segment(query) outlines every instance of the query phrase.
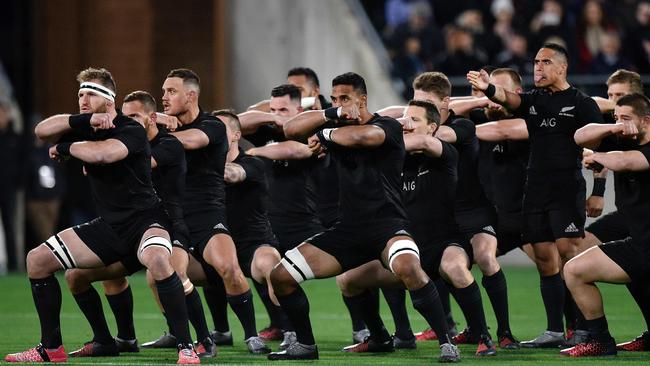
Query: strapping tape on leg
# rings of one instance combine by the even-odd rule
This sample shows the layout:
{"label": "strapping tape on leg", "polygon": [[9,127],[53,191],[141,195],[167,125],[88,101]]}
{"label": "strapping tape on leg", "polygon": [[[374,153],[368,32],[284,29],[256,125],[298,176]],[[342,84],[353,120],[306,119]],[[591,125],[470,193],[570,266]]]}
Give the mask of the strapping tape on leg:
{"label": "strapping tape on leg", "polygon": [[60,263],[65,270],[70,269],[78,267],[77,266],[72,254],[68,249],[66,245],[59,235],[55,235],[46,240],[45,245],[51,250],[55,257]]}
{"label": "strapping tape on leg", "polygon": [[191,282],[189,278],[188,278],[181,284],[183,285],[184,293],[187,294],[191,293],[194,288],[194,286],[192,282]]}
{"label": "strapping tape on leg", "polygon": [[298,284],[306,280],[313,279],[314,275],[310,267],[303,256],[297,248],[295,248],[286,252],[284,258],[280,261],[285,268]]}
{"label": "strapping tape on leg", "polygon": [[167,239],[163,237],[157,236],[150,236],[142,242],[138,251],[138,257],[140,257],[145,250],[152,247],[162,247],[168,250],[171,255],[172,251],[172,246],[171,242]]}
{"label": "strapping tape on leg", "polygon": [[388,254],[389,267],[393,273],[393,261],[399,256],[405,254],[411,254],[415,256],[419,259],[419,250],[417,246],[414,241],[408,240],[396,240],[390,248]]}

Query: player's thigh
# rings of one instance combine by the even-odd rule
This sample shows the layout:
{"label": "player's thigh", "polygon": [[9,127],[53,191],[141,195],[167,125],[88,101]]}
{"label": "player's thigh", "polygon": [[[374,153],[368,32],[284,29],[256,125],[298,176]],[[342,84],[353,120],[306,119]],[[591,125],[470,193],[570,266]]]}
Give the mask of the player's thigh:
{"label": "player's thigh", "polygon": [[277,249],[269,245],[261,245],[254,252],[251,265],[251,275],[257,282],[262,283],[270,274],[273,269],[280,261],[281,257]]}
{"label": "player's thigh", "polygon": [[591,248],[572,259],[566,264],[564,270],[565,278],[576,278],[583,282],[589,283],[594,282],[623,283],[629,283],[631,280],[628,274],[617,263],[604,253],[600,247],[596,246]]}

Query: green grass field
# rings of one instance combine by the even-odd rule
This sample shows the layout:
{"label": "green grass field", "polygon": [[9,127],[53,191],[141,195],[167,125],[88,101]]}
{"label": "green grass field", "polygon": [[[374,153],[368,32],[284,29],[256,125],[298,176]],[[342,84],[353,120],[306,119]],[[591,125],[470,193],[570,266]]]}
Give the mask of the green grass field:
{"label": "green grass field", "polygon": [[[344,354],[339,350],[350,342],[351,328],[349,319],[334,281],[330,280],[311,281],[304,286],[310,300],[312,321],[320,352],[320,360],[313,363],[320,365],[422,365],[435,363],[438,353],[437,342],[418,343],[418,349],[379,355]],[[21,351],[38,343],[40,328],[31,297],[27,278],[23,275],[11,275],[0,278],[1,299],[0,304],[0,354]],[[512,331],[520,339],[529,339],[539,334],[545,326],[545,317],[538,286],[538,276],[534,268],[504,268],[509,286]],[[619,353],[619,357],[606,359],[588,358],[575,360],[561,357],[556,350],[533,350],[499,351],[496,357],[480,359],[473,355],[476,346],[461,346],[462,364],[555,365],[564,364],[615,365],[650,365],[649,353]],[[629,340],[644,331],[645,324],[637,308],[624,286],[601,285],[611,331],[617,341]],[[131,279],[135,300],[135,318],[138,337],[141,342],[157,338],[165,328],[165,324],[146,286],[143,276],[139,275]],[[67,352],[76,349],[91,337],[90,329],[61,280],[64,291],[61,319],[64,341]],[[70,359],[69,363],[81,365],[155,365],[176,363],[176,354],[170,350],[144,350],[138,354],[116,358]],[[230,314],[230,322],[235,338],[235,347],[221,347],[216,358],[202,362],[206,364],[271,364],[265,357],[249,355],[243,342],[243,333],[234,315]],[[255,300],[258,329],[267,325],[268,321],[261,303]],[[495,321],[487,296],[483,293],[486,315],[494,337]],[[424,320],[409,306],[414,331],[418,331],[425,327]],[[382,303],[382,313],[389,329],[394,327],[387,307]],[[463,319],[459,309],[454,306],[454,313],[457,321]],[[107,317],[112,330],[116,330],[113,317],[111,313]],[[273,342],[270,347],[276,349],[279,343]],[[105,302],[104,309],[110,309]],[[305,362],[292,362],[299,365]]]}

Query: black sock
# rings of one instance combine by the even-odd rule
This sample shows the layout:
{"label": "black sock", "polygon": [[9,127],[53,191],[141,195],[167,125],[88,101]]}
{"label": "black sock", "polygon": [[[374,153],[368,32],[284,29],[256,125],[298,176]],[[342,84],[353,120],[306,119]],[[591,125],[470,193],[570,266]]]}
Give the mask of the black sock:
{"label": "black sock", "polygon": [[609,332],[608,328],[608,324],[605,316],[603,315],[602,317],[591,320],[585,320],[585,324],[591,336],[596,340],[602,342],[606,342],[611,341],[612,338]]}
{"label": "black sock", "polygon": [[131,287],[129,286],[123,291],[114,295],[105,295],[115,317],[117,325],[117,337],[124,340],[132,340],[136,339],[133,317],[133,297]]}
{"label": "black sock", "polygon": [[646,323],[646,329],[650,329],[650,287],[644,282],[637,282],[633,281],[626,285],[631,295],[632,295],[640,310]]}
{"label": "black sock", "polygon": [[245,338],[246,339],[257,336],[256,322],[253,301],[252,292],[249,290],[239,295],[227,295],[227,300],[236,316],[237,316],[244,330]]}
{"label": "black sock", "polygon": [[508,298],[507,289],[507,282],[502,270],[501,270],[490,276],[483,276],[482,280],[482,284],[489,298],[494,311],[497,322],[497,335],[503,335],[506,331],[510,331]]}
{"label": "black sock", "polygon": [[559,273],[549,276],[540,276],[540,289],[547,316],[547,330],[555,332],[563,332],[563,311],[565,299],[565,294],[564,283]]}
{"label": "black sock", "polygon": [[361,311],[356,307],[349,303],[349,298],[345,296],[342,296],[345,305],[349,312],[352,323],[352,330],[356,332],[366,328],[366,324],[363,321],[363,311]]}
{"label": "black sock", "polygon": [[428,324],[434,331],[438,337],[439,344],[451,343],[451,337],[450,337],[443,309],[436,287],[432,281],[429,281],[426,285],[419,289],[409,291],[414,308],[424,317]]}
{"label": "black sock", "polygon": [[188,313],[189,320],[194,328],[197,336],[197,340],[201,341],[210,336],[200,296],[195,287],[189,294],[185,295],[185,299]]}
{"label": "black sock", "polygon": [[390,335],[386,329],[379,313],[379,305],[374,296],[377,291],[367,290],[358,295],[350,297],[344,297],[345,301],[354,312],[359,314],[363,317],[363,321],[367,327],[370,333],[370,337],[378,342],[382,342],[390,338]]}
{"label": "black sock", "polygon": [[175,271],[171,276],[160,281],[156,280],[156,285],[160,301],[171,329],[171,333],[177,338],[177,342],[184,345],[192,343],[191,336],[189,330],[187,306],[185,302],[185,298],[182,283]]}
{"label": "black sock", "polygon": [[474,338],[484,334],[487,335],[488,333],[484,310],[480,290],[475,280],[467,287],[458,289],[456,288],[452,289],[452,293],[457,301],[467,320],[468,326]]}
{"label": "black sock", "polygon": [[227,303],[225,289],[222,282],[221,286],[217,286],[211,285],[203,287],[204,296],[213,320],[215,330],[222,333],[228,332],[230,329],[227,314]]}
{"label": "black sock", "polygon": [[447,324],[450,329],[455,326],[455,322],[452,315],[450,301],[450,297],[449,286],[442,278],[438,277],[437,279],[433,281],[435,285],[440,298],[440,299],[447,322]]}
{"label": "black sock", "polygon": [[43,279],[30,279],[32,293],[36,309],[39,317],[41,328],[41,342],[46,349],[55,349],[62,345],[62,341],[60,327],[60,315],[62,298],[60,286],[53,274]]}
{"label": "black sock", "polygon": [[253,283],[258,294],[265,308],[270,320],[270,327],[284,329],[282,315],[280,311],[280,307],[276,306],[272,301],[270,297],[267,285],[258,283],[258,282],[253,280]]}
{"label": "black sock", "polygon": [[104,314],[102,304],[99,295],[93,286],[90,286],[89,289],[73,296],[80,309],[88,321],[93,331],[93,341],[106,345],[114,342],[109,330]]}
{"label": "black sock", "polygon": [[405,304],[406,291],[402,289],[382,289],[385,299],[389,307],[395,323],[395,336],[401,339],[411,339],[415,336],[412,331]]}
{"label": "black sock", "polygon": [[296,332],[297,341],[302,344],[309,345],[314,345],[315,343],[309,315],[309,303],[305,293],[300,286],[297,286],[296,290],[285,296],[277,296],[278,300],[288,316],[290,321],[294,327]]}
{"label": "black sock", "polygon": [[586,330],[583,323],[582,327],[578,326],[578,315],[579,311],[575,302],[568,288],[564,282],[563,283],[565,290],[565,299],[563,311],[564,315],[566,329],[572,329],[576,330],[579,329]]}

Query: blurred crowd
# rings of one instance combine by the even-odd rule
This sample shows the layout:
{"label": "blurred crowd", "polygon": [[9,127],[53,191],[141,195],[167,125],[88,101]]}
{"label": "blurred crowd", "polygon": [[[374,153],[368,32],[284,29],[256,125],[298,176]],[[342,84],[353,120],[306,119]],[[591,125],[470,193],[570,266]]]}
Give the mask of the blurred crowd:
{"label": "blurred crowd", "polygon": [[[532,74],[534,52],[544,43],[550,41],[564,45],[571,53],[570,74],[609,74],[620,68],[634,70],[642,74],[650,73],[650,1],[628,0],[385,0],[364,0],[364,6],[372,22],[380,33],[393,61],[392,78],[401,79],[406,86],[411,85],[414,77],[421,72],[436,70],[451,76],[465,75],[468,70],[475,70],[484,65],[513,68],[523,75]],[[404,90],[404,95],[412,95],[412,90]]]}

